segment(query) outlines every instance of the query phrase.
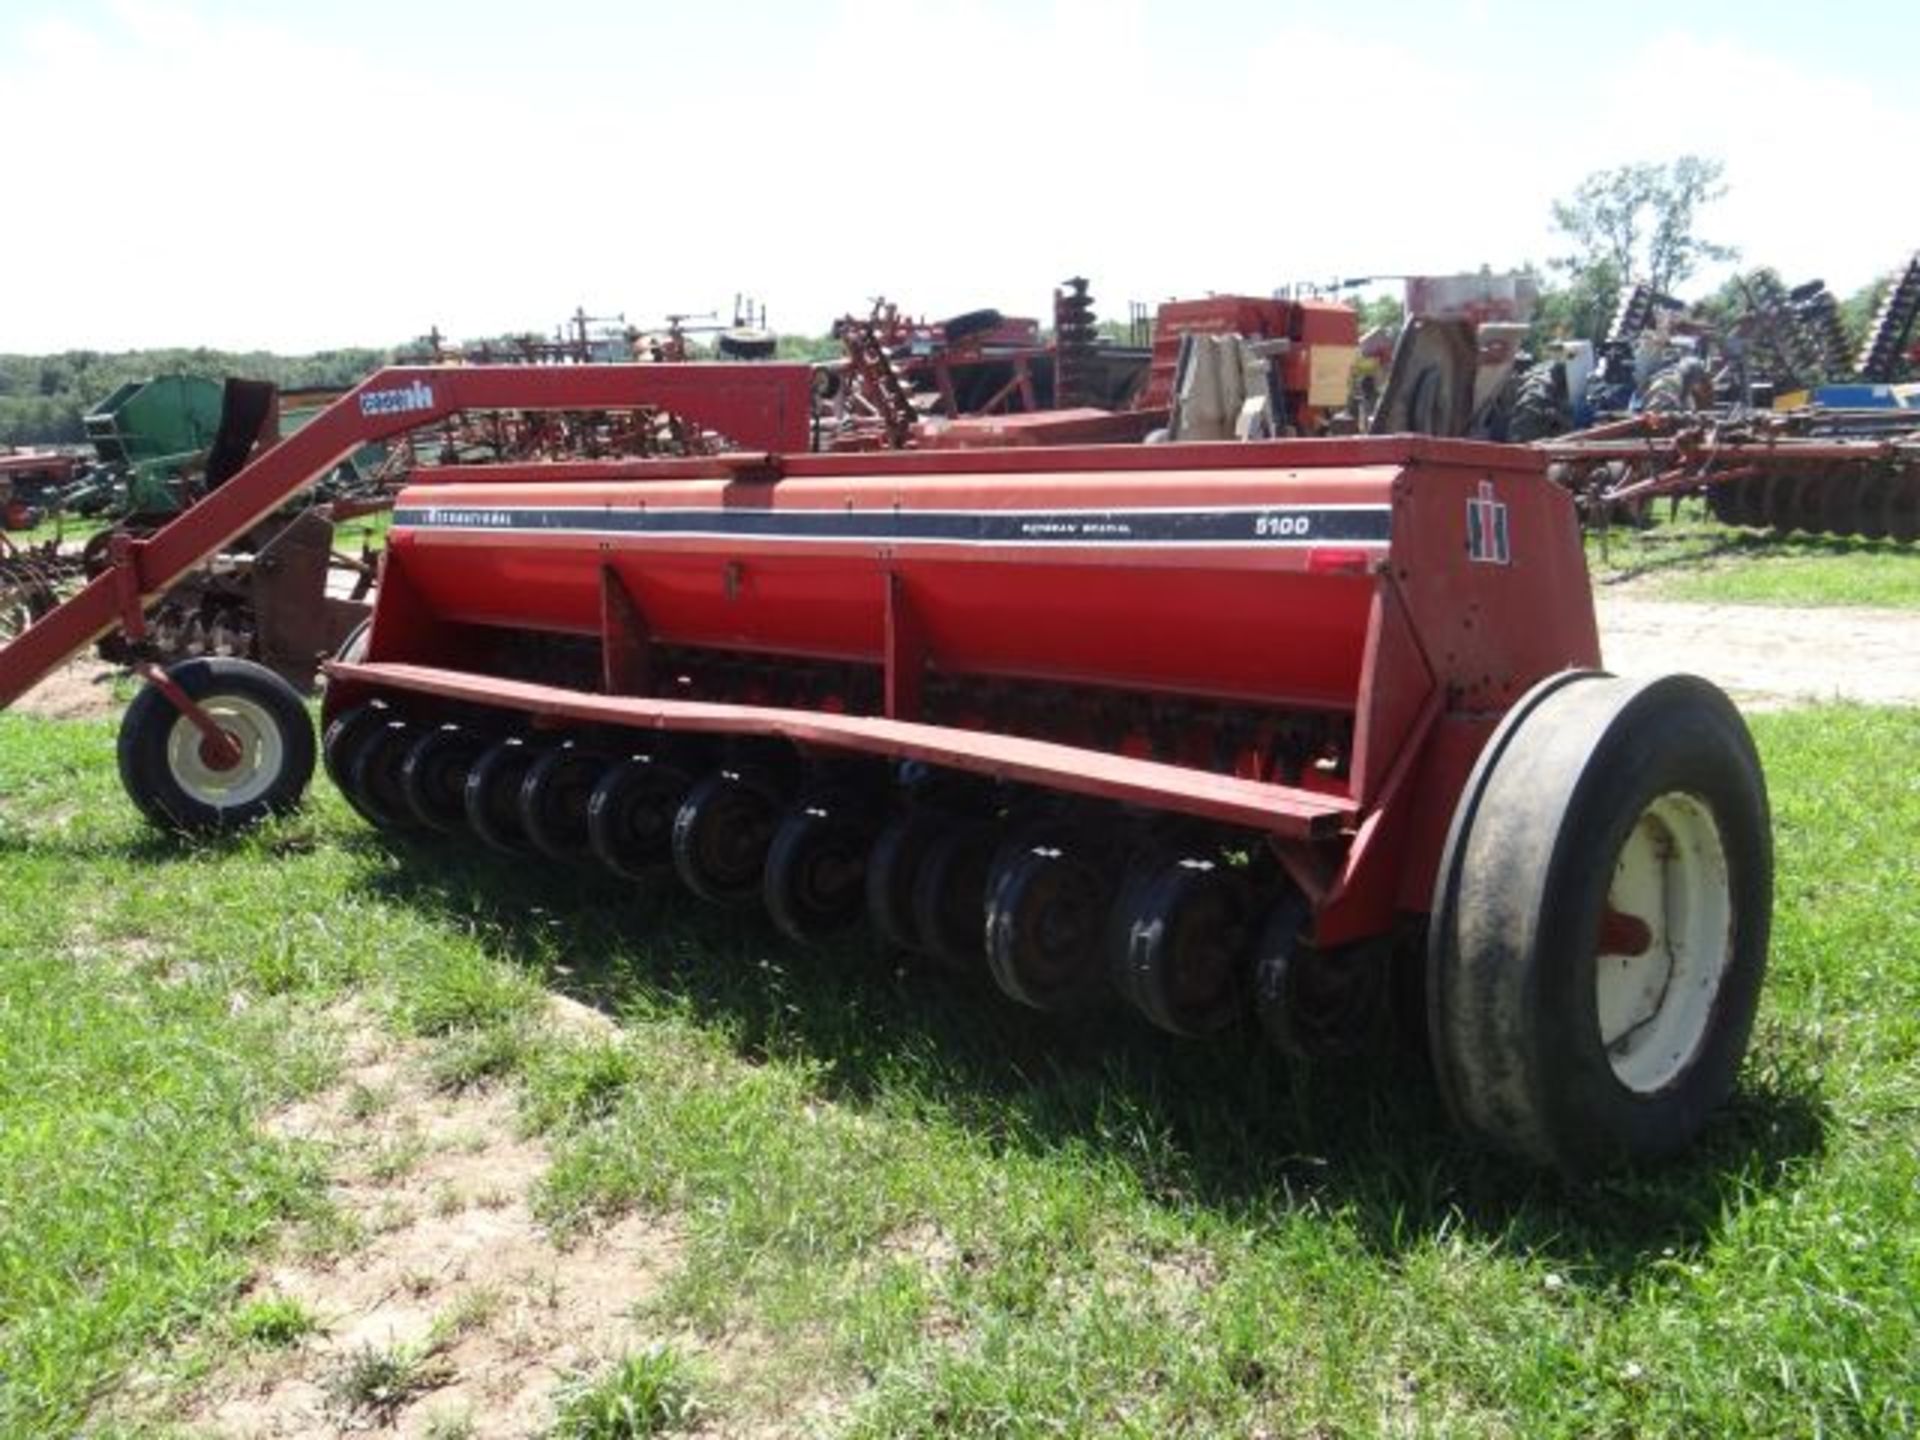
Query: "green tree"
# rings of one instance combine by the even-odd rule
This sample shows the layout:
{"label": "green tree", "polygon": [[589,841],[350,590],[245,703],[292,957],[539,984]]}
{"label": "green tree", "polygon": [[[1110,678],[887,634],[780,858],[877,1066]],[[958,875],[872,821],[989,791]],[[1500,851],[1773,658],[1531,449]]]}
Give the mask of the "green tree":
{"label": "green tree", "polygon": [[1641,280],[1664,294],[1693,275],[1702,263],[1734,260],[1738,251],[1697,234],[1697,213],[1727,193],[1720,161],[1687,154],[1667,162],[1630,164],[1588,175],[1569,197],[1553,202],[1552,217],[1555,228],[1571,242],[1571,251],[1549,262],[1552,268],[1567,278],[1566,292],[1558,304],[1577,333],[1597,338],[1609,321],[1624,285]]}

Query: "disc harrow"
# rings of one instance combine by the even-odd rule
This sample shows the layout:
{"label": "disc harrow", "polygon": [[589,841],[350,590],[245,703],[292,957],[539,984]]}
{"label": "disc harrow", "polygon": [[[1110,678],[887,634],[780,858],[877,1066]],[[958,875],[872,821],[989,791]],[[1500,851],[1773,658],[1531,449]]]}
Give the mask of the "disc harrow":
{"label": "disc harrow", "polygon": [[1636,512],[1660,496],[1703,495],[1716,520],[1744,528],[1909,543],[1920,540],[1920,430],[1901,412],[1808,411],[1714,416],[1651,412],[1538,444],[1549,461],[1549,476],[1574,493],[1588,522],[1600,523]]}

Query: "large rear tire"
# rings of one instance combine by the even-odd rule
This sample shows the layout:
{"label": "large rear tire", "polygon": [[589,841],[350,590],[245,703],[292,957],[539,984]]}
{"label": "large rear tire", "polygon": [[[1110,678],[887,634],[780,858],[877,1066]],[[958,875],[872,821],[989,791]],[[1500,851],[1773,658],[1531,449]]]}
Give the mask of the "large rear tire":
{"label": "large rear tire", "polygon": [[1764,779],[1746,727],[1730,701],[1707,681],[1679,674],[1641,682],[1571,671],[1543,682],[1521,700],[1488,743],[1456,810],[1443,857],[1429,939],[1429,1028],[1440,1089],[1457,1123],[1484,1142],[1575,1175],[1668,1156],[1690,1143],[1730,1092],[1750,1034],[1766,961],[1772,893],[1771,835]]}
{"label": "large rear tire", "polygon": [[173,665],[166,674],[239,746],[238,763],[223,764],[204,742],[201,731],[154,686],[145,686],[129,706],[118,733],[118,766],[125,791],[149,821],[165,829],[193,833],[235,830],[297,808],[311,778],[317,754],[313,726],[300,695],[276,673],[244,660],[204,657]]}

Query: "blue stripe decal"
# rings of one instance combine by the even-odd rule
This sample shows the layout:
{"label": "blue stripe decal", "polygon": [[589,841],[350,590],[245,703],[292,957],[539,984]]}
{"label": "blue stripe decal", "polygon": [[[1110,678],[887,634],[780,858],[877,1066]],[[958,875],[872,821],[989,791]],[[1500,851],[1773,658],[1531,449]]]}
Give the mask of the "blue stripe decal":
{"label": "blue stripe decal", "polygon": [[1269,544],[1386,543],[1390,537],[1390,506],[1279,506],[1267,508],[1034,511],[790,510],[729,508],[687,509],[412,506],[396,509],[393,524],[422,531],[536,532],[805,540],[982,544]]}

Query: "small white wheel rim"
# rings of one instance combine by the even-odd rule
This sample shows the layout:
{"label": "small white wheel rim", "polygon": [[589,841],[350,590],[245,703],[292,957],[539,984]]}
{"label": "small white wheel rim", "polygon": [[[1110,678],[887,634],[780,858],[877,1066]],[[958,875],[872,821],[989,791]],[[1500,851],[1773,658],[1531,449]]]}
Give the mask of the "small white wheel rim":
{"label": "small white wheel rim", "polygon": [[1671,1084],[1695,1060],[1710,1033],[1718,992],[1733,959],[1733,910],[1726,853],[1717,822],[1708,807],[1693,795],[1671,791],[1654,799],[1642,812],[1616,859],[1607,901],[1611,914],[1603,920],[1595,981],[1600,1036],[1615,1078],[1635,1093],[1651,1094]]}
{"label": "small white wheel rim", "polygon": [[269,711],[255,700],[236,695],[221,695],[199,700],[199,705],[240,748],[239,763],[221,770],[208,765],[202,753],[203,735],[185,715],[177,718],[167,738],[167,761],[172,778],[191,799],[220,810],[251,804],[269,791],[284,764],[284,747],[278,726]]}

